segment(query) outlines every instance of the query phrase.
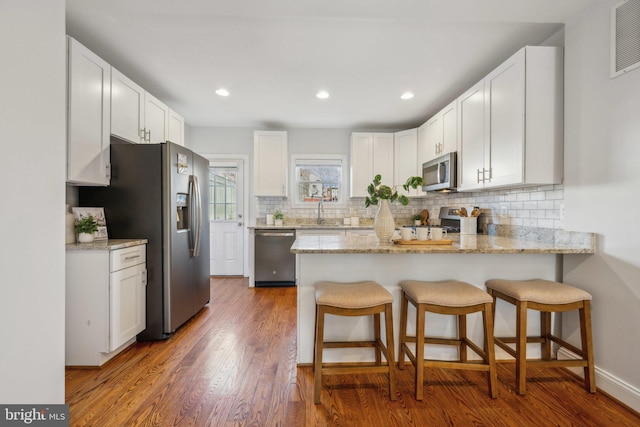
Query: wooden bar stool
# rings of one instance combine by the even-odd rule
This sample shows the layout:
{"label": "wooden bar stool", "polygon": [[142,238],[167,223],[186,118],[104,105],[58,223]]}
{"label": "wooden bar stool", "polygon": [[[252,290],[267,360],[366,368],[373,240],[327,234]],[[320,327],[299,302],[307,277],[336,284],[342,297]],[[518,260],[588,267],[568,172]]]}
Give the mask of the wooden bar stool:
{"label": "wooden bar stool", "polygon": [[[587,391],[596,393],[590,306],[592,296],[585,291],[565,284],[547,280],[536,280],[524,281],[495,279],[486,282],[489,294],[493,295],[494,307],[497,298],[507,301],[516,306],[516,337],[495,337],[495,343],[516,359],[516,388],[518,393],[522,395],[526,393],[526,366],[541,367],[584,367],[584,385]],[[563,312],[579,309],[581,340],[582,349],[579,349],[551,333],[551,312]],[[527,336],[527,309],[540,311],[540,336]],[[551,345],[552,341],[578,355],[582,359],[572,360],[562,360],[552,359]],[[527,359],[526,343],[541,343],[542,352],[541,359]],[[515,343],[515,350],[508,345]]]}
{"label": "wooden bar stool", "polygon": [[[404,368],[405,353],[415,368],[415,395],[417,400],[423,400],[424,368],[460,369],[486,371],[490,398],[497,398],[497,380],[493,336],[493,322],[492,299],[486,292],[468,283],[456,281],[428,282],[424,281],[406,280],[399,283],[402,289],[399,370]],[[457,316],[457,338],[439,338],[425,335],[425,312]],[[423,358],[425,344],[453,345],[458,347],[459,360],[455,361],[431,360]],[[483,350],[467,338],[466,325],[466,315],[475,312],[482,312],[484,332]],[[409,301],[416,307],[416,336],[408,336],[406,332]],[[482,358],[481,362],[467,360],[467,346]],[[407,345],[408,341],[415,343],[415,356]]]}
{"label": "wooden bar stool", "polygon": [[[350,283],[328,282],[319,282],[315,284],[316,307],[316,323],[314,353],[314,403],[320,403],[320,394],[323,375],[351,374],[364,373],[387,373],[389,380],[389,394],[391,400],[396,400],[396,378],[395,373],[392,304],[393,298],[391,294],[379,284],[373,281],[363,281]],[[373,315],[374,323],[374,339],[363,341],[324,341],[324,334],[325,314],[329,314],[341,316],[362,316]],[[375,349],[375,364],[348,363],[344,362],[322,364],[323,348],[353,348],[355,347],[369,347]],[[386,347],[381,338],[380,313],[385,313]],[[383,354],[387,362],[383,365],[381,359]]]}

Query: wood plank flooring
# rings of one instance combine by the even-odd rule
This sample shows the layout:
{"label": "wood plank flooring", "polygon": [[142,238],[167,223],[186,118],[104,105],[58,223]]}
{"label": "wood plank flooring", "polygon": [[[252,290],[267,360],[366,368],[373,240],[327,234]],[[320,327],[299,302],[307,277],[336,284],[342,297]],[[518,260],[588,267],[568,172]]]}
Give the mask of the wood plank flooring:
{"label": "wood plank flooring", "polygon": [[424,403],[414,400],[412,366],[399,371],[396,402],[389,401],[385,375],[332,376],[324,380],[320,405],[313,405],[313,376],[311,367],[296,367],[296,288],[248,288],[247,281],[241,278],[211,278],[211,303],[166,341],[137,343],[99,369],[66,368],[66,401],[70,406],[71,426],[402,426],[640,426],[640,416],[600,392],[593,395],[587,393],[573,375],[562,369],[531,370],[526,396],[518,396],[514,390],[515,377],[512,364],[499,364],[499,399],[488,398],[485,374],[476,372],[427,370]]}

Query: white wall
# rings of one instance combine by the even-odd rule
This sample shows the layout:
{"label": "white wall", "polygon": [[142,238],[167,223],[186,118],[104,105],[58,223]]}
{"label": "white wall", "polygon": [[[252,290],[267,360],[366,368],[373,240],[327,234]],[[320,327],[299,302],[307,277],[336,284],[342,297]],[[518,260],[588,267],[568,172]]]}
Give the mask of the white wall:
{"label": "white wall", "polygon": [[0,146],[0,187],[2,191],[2,208],[0,212],[0,325],[0,400],[4,404],[16,403],[53,404],[64,403],[65,250],[64,245],[65,165],[65,75],[65,0],[2,0],[0,14],[0,94]]}
{"label": "white wall", "polygon": [[[598,386],[634,408],[640,411],[640,369],[636,366],[640,351],[640,226],[636,221],[640,211],[640,84],[640,68],[614,79],[609,79],[610,8],[620,0],[601,0],[593,3],[589,8],[566,24],[565,31],[565,223],[568,230],[598,232],[598,253],[590,256],[565,256],[564,269],[564,280],[588,290],[593,296],[593,319],[595,354]],[[564,323],[565,334],[572,334],[576,342],[577,319],[569,316]]]}

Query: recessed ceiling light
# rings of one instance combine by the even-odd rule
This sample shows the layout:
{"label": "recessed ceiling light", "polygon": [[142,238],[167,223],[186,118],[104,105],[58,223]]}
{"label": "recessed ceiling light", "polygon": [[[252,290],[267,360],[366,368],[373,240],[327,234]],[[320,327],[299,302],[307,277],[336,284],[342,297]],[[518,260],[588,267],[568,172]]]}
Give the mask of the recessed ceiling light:
{"label": "recessed ceiling light", "polygon": [[219,88],[221,89],[217,89],[215,92],[217,95],[222,96],[224,97],[229,96],[229,91],[223,88]]}
{"label": "recessed ceiling light", "polygon": [[317,98],[321,99],[325,99],[329,97],[329,93],[325,91],[319,91],[316,95]]}
{"label": "recessed ceiling light", "polygon": [[410,99],[414,97],[414,94],[411,92],[406,92],[401,95],[401,99],[406,100]]}

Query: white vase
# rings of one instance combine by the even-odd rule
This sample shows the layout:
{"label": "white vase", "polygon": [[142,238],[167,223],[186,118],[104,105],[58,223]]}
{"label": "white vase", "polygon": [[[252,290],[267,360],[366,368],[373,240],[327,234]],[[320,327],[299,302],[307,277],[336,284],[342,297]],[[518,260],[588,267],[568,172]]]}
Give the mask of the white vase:
{"label": "white vase", "polygon": [[275,224],[273,225],[278,226],[283,226],[283,220],[281,219],[275,219],[274,222]]}
{"label": "white vase", "polygon": [[381,243],[389,243],[395,229],[395,222],[387,199],[380,199],[379,208],[374,220],[374,229],[377,237]]}
{"label": "white vase", "polygon": [[93,242],[94,238],[94,237],[93,233],[79,233],[78,236],[78,242],[83,243],[89,243]]}

